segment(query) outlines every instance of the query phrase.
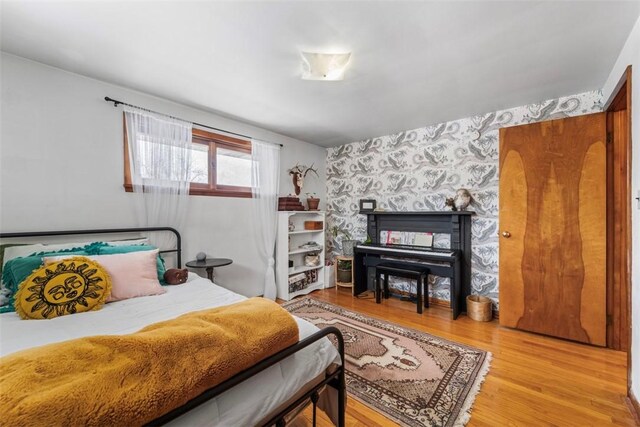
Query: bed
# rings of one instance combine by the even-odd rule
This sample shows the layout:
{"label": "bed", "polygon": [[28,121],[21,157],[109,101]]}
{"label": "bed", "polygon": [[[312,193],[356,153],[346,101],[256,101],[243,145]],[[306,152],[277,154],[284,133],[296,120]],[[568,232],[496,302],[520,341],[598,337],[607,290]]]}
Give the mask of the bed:
{"label": "bed", "polygon": [[[300,332],[300,342],[256,364],[152,422],[151,425],[214,425],[219,426],[284,425],[289,415],[309,402],[313,404],[314,421],[317,406],[324,410],[338,425],[344,425],[345,398],[344,372],[342,362],[344,356],[342,336],[336,328],[326,328],[322,330],[299,318],[295,318]],[[100,310],[59,317],[42,321],[21,320],[15,313],[0,314],[0,356],[41,345],[94,335],[118,335],[132,333],[148,325],[173,318],[189,312],[232,304],[247,299],[190,272],[187,283],[176,286],[166,286],[166,294],[127,299],[107,304]],[[160,251],[175,254],[177,267],[181,267],[181,242],[179,233],[175,229],[163,228],[88,230],[60,232],[0,233],[1,239],[52,236],[137,233],[156,231],[175,233],[176,247]],[[334,337],[338,348],[327,338],[329,334]]]}

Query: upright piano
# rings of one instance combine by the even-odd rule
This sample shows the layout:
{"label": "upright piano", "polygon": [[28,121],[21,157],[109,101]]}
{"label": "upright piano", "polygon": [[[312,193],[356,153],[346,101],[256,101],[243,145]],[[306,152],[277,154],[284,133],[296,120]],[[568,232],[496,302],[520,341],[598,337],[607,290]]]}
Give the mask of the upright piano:
{"label": "upright piano", "polygon": [[[357,245],[354,251],[354,293],[357,295],[368,290],[373,290],[375,286],[375,267],[382,263],[403,266],[423,266],[430,269],[430,274],[442,277],[449,277],[451,282],[450,299],[453,320],[466,309],[466,297],[470,294],[471,272],[471,216],[475,213],[470,211],[390,212],[367,212],[367,233],[372,241]],[[440,249],[406,245],[391,245],[380,242],[380,231],[425,232],[448,234],[450,238],[450,248]]]}

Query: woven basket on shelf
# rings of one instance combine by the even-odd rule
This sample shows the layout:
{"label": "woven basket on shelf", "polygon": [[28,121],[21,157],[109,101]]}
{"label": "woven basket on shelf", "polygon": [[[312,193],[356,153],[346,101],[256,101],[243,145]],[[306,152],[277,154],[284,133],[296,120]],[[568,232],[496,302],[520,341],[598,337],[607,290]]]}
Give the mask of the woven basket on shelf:
{"label": "woven basket on shelf", "polygon": [[474,320],[486,322],[492,320],[492,302],[489,298],[477,295],[471,295],[466,297],[467,307],[467,316]]}

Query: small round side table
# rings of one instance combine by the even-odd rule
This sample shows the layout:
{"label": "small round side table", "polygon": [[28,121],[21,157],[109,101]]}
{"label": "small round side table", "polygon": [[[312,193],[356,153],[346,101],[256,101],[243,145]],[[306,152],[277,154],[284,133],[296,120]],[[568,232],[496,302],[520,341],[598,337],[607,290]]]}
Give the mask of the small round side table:
{"label": "small round side table", "polygon": [[213,281],[214,277],[213,272],[214,272],[214,268],[229,265],[233,262],[231,259],[223,258],[207,258],[202,261],[194,260],[187,262],[186,266],[190,268],[203,268],[206,270],[208,279]]}

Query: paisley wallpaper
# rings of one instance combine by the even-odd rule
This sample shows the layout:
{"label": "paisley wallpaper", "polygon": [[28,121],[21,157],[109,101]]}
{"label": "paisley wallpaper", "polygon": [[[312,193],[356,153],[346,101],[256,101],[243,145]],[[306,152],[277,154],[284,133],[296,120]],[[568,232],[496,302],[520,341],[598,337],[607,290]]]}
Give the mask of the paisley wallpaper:
{"label": "paisley wallpaper", "polygon": [[[391,211],[428,210],[445,210],[445,197],[453,197],[457,188],[467,188],[475,200],[469,209],[477,212],[472,221],[472,293],[488,296],[498,305],[498,132],[498,128],[603,111],[601,91],[592,91],[482,115],[428,126],[391,135],[383,136],[327,149],[327,219],[329,227],[337,226],[347,231],[357,240],[366,240],[366,216],[358,214],[360,198],[376,199],[378,206]],[[449,301],[448,279],[430,276],[430,296]],[[341,251],[341,237],[335,239],[330,236],[328,244],[335,254]],[[398,278],[391,284],[394,288],[409,292],[410,283]],[[435,235],[434,246],[448,247],[449,235]]]}

